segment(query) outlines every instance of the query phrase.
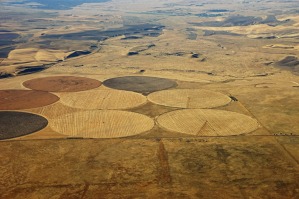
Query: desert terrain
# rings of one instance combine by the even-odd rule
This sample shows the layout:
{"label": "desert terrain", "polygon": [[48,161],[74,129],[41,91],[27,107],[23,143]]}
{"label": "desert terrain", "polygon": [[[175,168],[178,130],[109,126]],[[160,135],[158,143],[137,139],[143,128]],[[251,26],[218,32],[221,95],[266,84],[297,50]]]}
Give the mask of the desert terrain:
{"label": "desert terrain", "polygon": [[272,0],[232,1],[198,0],[155,0],[148,2],[137,0],[121,0],[55,1],[1,0],[0,33],[0,198],[62,198],[194,198],[299,199],[299,13],[297,1]]}

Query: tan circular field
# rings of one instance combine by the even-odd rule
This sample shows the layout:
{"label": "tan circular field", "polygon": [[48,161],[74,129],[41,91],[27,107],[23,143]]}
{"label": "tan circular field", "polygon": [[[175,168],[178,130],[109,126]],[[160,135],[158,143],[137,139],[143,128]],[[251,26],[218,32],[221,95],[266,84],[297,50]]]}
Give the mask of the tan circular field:
{"label": "tan circular field", "polygon": [[148,131],[154,127],[154,121],[150,118],[146,116],[140,114],[129,112],[124,111],[106,110],[96,110],[92,111],[77,112],[72,114],[67,114],[54,119],[50,120],[50,124],[53,129],[58,132],[66,135],[78,137],[93,138],[111,138],[132,136]]}
{"label": "tan circular field", "polygon": [[153,93],[148,96],[148,100],[156,104],[172,107],[187,108],[210,108],[222,106],[227,104],[231,102],[231,98],[221,93],[206,90],[198,89],[173,89],[175,90],[170,90],[160,91]]}
{"label": "tan circular field", "polygon": [[254,119],[248,116],[241,114],[233,112],[220,110],[204,109],[185,109],[183,110],[179,110],[167,113],[162,115],[157,118],[157,122],[161,127],[171,131],[193,135],[200,136],[226,136],[243,134],[252,132],[258,128],[258,122]]}
{"label": "tan circular field", "polygon": [[42,107],[53,103],[59,100],[59,99],[60,98],[53,94],[46,92],[42,91],[22,90],[0,90],[0,110],[16,110],[33,108]]}
{"label": "tan circular field", "polygon": [[68,106],[76,108],[89,109],[126,109],[136,107],[146,103],[147,101],[146,97],[140,94],[132,92],[127,91],[113,90],[91,90],[93,91],[88,91],[72,93],[63,93],[60,95],[62,103]]}
{"label": "tan circular field", "polygon": [[30,89],[37,90],[53,92],[74,92],[88,90],[93,89],[98,87],[102,84],[100,81],[93,79],[83,77],[65,76],[53,76],[55,77],[50,77],[38,78],[26,81],[22,84],[26,87]]}

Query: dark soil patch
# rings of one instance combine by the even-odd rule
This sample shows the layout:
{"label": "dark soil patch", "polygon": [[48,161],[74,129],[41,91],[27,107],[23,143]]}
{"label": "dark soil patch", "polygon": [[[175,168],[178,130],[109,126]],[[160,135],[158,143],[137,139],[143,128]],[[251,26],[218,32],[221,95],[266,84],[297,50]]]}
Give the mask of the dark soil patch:
{"label": "dark soil patch", "polygon": [[41,107],[57,102],[60,98],[55,95],[47,92],[40,91],[24,90],[0,90],[0,110],[14,110],[27,109]]}
{"label": "dark soil patch", "polygon": [[131,52],[130,53],[129,51],[128,56],[137,55],[140,53],[138,52],[133,51]]}
{"label": "dark soil patch", "polygon": [[195,53],[194,55],[193,53],[191,57],[194,58],[199,58],[200,56],[200,54]]}
{"label": "dark soil patch", "polygon": [[237,98],[233,96],[228,96],[234,101],[238,101],[238,99]]}
{"label": "dark soil patch", "polygon": [[211,9],[213,10],[208,10],[208,12],[230,12],[230,10],[224,9]]}
{"label": "dark soil patch", "polygon": [[0,71],[0,79],[8,78],[13,77],[13,75],[8,73],[1,73]]}
{"label": "dark soil patch", "polygon": [[11,46],[9,47],[1,48],[0,51],[0,58],[7,58],[9,53],[11,53],[9,52],[15,49],[15,46]]}
{"label": "dark soil patch", "polygon": [[278,21],[275,16],[271,15],[266,18],[267,19],[263,19],[260,17],[250,16],[234,15],[233,16],[229,16],[223,21],[211,21],[199,23],[193,23],[193,25],[201,26],[218,27],[224,27],[243,26],[247,26],[257,24],[267,24],[273,26],[280,25],[284,23],[288,22],[288,20],[282,21]]}
{"label": "dark soil patch", "polygon": [[190,40],[196,40],[197,38],[197,34],[194,32],[188,32],[187,38]]}
{"label": "dark soil patch", "polygon": [[228,32],[229,31],[216,31],[206,30],[202,30],[204,31],[204,35],[202,36],[207,36],[218,35],[222,35],[237,36],[241,36],[240,34]]}
{"label": "dark soil patch", "polygon": [[126,26],[122,28],[106,30],[107,31],[99,30],[90,30],[76,33],[62,34],[54,34],[50,35],[44,34],[46,35],[41,36],[41,38],[46,39],[51,39],[51,40],[55,39],[80,40],[93,40],[102,41],[112,37],[116,37],[119,36],[124,35],[127,37],[129,37],[136,34],[142,36],[140,37],[147,36],[156,37],[160,35],[161,34],[164,27],[164,26],[157,25],[151,24],[140,24],[142,25]]}
{"label": "dark soil patch", "polygon": [[25,75],[38,72],[42,71],[48,68],[49,67],[43,66],[39,66],[41,67],[30,67],[22,68],[22,69],[19,73],[18,71],[18,75]]}
{"label": "dark soil patch", "polygon": [[5,33],[10,32],[12,31],[1,29],[0,28],[0,33],[5,32]]}
{"label": "dark soil patch", "polygon": [[140,39],[143,37],[141,36],[137,36],[131,35],[133,36],[125,36],[127,37],[120,39],[123,40],[131,40]]}
{"label": "dark soil patch", "polygon": [[16,43],[17,42],[13,41],[13,40],[19,37],[19,34],[13,33],[8,32],[10,33],[1,33],[0,36],[0,46],[12,45]]}
{"label": "dark soil patch", "polygon": [[72,92],[88,90],[93,89],[98,87],[102,84],[100,81],[93,79],[83,77],[65,76],[53,76],[55,77],[50,77],[40,78],[29,80],[23,83],[24,86],[31,89],[36,90],[54,92]]}
{"label": "dark soil patch", "polygon": [[22,136],[30,134],[38,131],[46,127],[48,123],[47,119],[41,116],[29,113],[22,112],[6,111],[0,111],[0,140],[4,139],[8,139]]}
{"label": "dark soil patch", "polygon": [[76,51],[72,53],[65,58],[69,59],[67,58],[72,58],[77,57],[83,55],[87,55],[91,53],[90,51]]}
{"label": "dark soil patch", "polygon": [[294,74],[299,75],[299,61],[298,57],[294,56],[288,56],[286,57],[280,61],[276,62],[276,64],[275,65],[280,68],[283,69],[292,71]]}
{"label": "dark soil patch", "polygon": [[177,86],[177,83],[173,80],[166,79],[162,78],[153,77],[141,76],[127,76],[123,77],[119,77],[106,80],[103,83],[105,86],[116,89],[123,90],[132,91],[145,94],[161,90],[163,90]]}
{"label": "dark soil patch", "polygon": [[289,67],[294,67],[299,65],[299,59],[295,56],[288,56],[286,57],[280,61],[278,62],[277,63],[278,66]]}
{"label": "dark soil patch", "polygon": [[19,34],[13,33],[4,33],[0,34],[1,41],[2,40],[11,40],[15,39],[19,37]]}
{"label": "dark soil patch", "polygon": [[222,14],[216,13],[199,13],[201,14],[196,14],[196,16],[205,18],[216,17],[222,16]]}

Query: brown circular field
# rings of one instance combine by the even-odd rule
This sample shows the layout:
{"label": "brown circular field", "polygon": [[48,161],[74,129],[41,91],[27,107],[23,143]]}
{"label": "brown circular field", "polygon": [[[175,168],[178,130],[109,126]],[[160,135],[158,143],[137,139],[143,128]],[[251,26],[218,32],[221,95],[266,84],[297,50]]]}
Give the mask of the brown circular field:
{"label": "brown circular field", "polygon": [[150,93],[156,91],[163,90],[177,86],[177,83],[173,80],[161,78],[154,77],[140,76],[125,76],[123,77],[119,77],[106,80],[102,83],[106,86],[114,89],[132,91],[147,94],[145,93]]}
{"label": "brown circular field", "polygon": [[0,110],[14,110],[27,109],[45,106],[53,103],[59,100],[59,99],[60,98],[53,94],[46,92],[42,91],[24,90],[0,90]]}
{"label": "brown circular field", "polygon": [[150,130],[154,127],[154,121],[150,118],[144,115],[139,114],[130,112],[123,111],[109,110],[94,110],[92,111],[88,111],[78,112],[61,116],[52,120],[50,120],[50,124],[53,130],[63,134],[76,137],[95,138],[107,138],[124,137],[136,135]]}
{"label": "brown circular field", "polygon": [[22,136],[30,134],[38,131],[46,127],[48,123],[47,119],[44,118],[38,115],[23,112],[5,111],[0,111],[0,140],[3,139],[8,139]]}
{"label": "brown circular field", "polygon": [[83,77],[65,76],[53,76],[55,77],[50,77],[38,78],[26,81],[22,84],[26,87],[35,90],[45,91],[52,92],[74,92],[88,90],[96,88],[100,86],[101,82],[97,80]]}
{"label": "brown circular field", "polygon": [[126,91],[114,90],[95,90],[79,92],[71,93],[64,93],[60,94],[61,102],[66,105],[71,107],[85,109],[126,109],[130,108],[137,107],[146,103],[147,101],[146,97],[138,93]]}
{"label": "brown circular field", "polygon": [[154,93],[153,93],[148,96],[148,100],[156,104],[172,107],[185,108],[212,108],[222,106],[227,104],[231,102],[231,98],[221,93],[207,90],[197,89],[174,89],[172,90],[159,91]]}
{"label": "brown circular field", "polygon": [[241,114],[233,112],[220,110],[206,109],[184,109],[170,112],[162,115],[157,118],[157,122],[161,127],[171,131],[187,134],[198,136],[226,136],[243,134],[252,132],[258,128],[258,122],[254,119],[248,116]]}

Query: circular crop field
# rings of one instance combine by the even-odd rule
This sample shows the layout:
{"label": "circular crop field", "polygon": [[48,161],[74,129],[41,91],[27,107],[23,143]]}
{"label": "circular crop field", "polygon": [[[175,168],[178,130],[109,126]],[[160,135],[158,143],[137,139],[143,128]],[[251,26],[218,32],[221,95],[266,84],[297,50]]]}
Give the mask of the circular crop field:
{"label": "circular crop field", "polygon": [[187,134],[198,136],[226,136],[243,134],[252,132],[258,128],[258,122],[254,119],[248,116],[241,114],[233,112],[220,110],[204,109],[184,109],[170,112],[162,115],[157,118],[157,122],[161,127],[171,131]]}
{"label": "circular crop field", "polygon": [[110,79],[104,81],[103,84],[108,87],[120,90],[124,90],[137,92],[146,94],[149,93],[161,90],[163,90],[178,86],[177,85],[177,83],[173,80],[161,78],[154,77],[140,76],[126,76],[122,77],[118,77]]}
{"label": "circular crop field", "polygon": [[148,96],[148,100],[156,104],[172,107],[187,108],[212,108],[222,106],[227,104],[231,102],[231,98],[221,93],[207,90],[197,89],[174,89],[172,90],[159,91],[154,93],[153,93]]}
{"label": "circular crop field", "polygon": [[93,89],[98,87],[102,84],[100,81],[93,79],[83,77],[65,76],[53,76],[55,77],[50,77],[38,78],[26,81],[22,84],[26,87],[35,90],[45,91],[52,92],[74,92],[88,90]]}
{"label": "circular crop field", "polygon": [[60,98],[53,94],[46,92],[42,91],[24,90],[0,90],[0,110],[16,110],[33,108],[45,106],[53,103],[59,100],[59,99]]}
{"label": "circular crop field", "polygon": [[0,139],[8,139],[22,136],[30,134],[38,131],[46,127],[48,123],[47,119],[38,115],[23,112],[7,111],[0,111]]}
{"label": "circular crop field", "polygon": [[129,112],[124,111],[106,110],[96,110],[92,111],[88,111],[78,112],[71,114],[67,114],[54,119],[50,121],[51,127],[56,131],[63,134],[76,137],[93,138],[111,138],[132,136],[148,131],[154,127],[154,121],[150,118],[140,114]]}
{"label": "circular crop field", "polygon": [[131,92],[127,91],[113,90],[91,90],[93,91],[88,91],[72,93],[64,93],[60,95],[61,101],[65,105],[76,108],[89,109],[126,109],[130,108],[137,107],[146,103],[147,101],[146,97],[138,93]]}

